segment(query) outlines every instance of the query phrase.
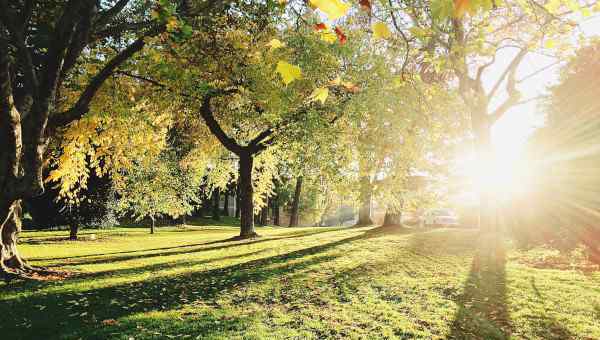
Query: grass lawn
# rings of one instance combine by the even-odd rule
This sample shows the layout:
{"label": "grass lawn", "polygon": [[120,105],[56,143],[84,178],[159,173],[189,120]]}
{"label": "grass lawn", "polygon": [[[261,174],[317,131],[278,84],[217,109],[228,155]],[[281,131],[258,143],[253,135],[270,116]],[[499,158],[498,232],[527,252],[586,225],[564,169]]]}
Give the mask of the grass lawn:
{"label": "grass lawn", "polygon": [[388,338],[541,339],[600,339],[600,272],[583,273],[570,270],[536,269],[519,263],[516,251],[498,252],[497,256],[485,255],[476,231],[446,229],[430,230],[387,228],[258,228],[263,238],[246,241],[222,241],[237,234],[237,228],[215,225],[159,228],[155,235],[149,235],[147,229],[127,228],[83,232],[96,234],[96,239],[76,242],[56,240],[56,236],[65,236],[68,232],[24,232],[21,239],[21,251],[31,263],[72,271],[77,274],[62,281],[0,283],[0,339],[259,339]]}

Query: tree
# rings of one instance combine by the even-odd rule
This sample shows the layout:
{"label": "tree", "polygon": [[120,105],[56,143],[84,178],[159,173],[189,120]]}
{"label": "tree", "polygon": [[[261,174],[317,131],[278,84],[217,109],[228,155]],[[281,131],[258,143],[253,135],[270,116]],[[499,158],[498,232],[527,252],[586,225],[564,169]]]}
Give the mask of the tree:
{"label": "tree", "polygon": [[[240,192],[241,223],[240,238],[256,237],[253,221],[257,199],[262,204],[267,197],[262,194],[272,190],[272,178],[268,180],[263,192],[256,193],[255,189],[259,187],[260,179],[254,178],[254,169],[264,178],[272,177],[274,166],[278,158],[276,146],[301,137],[320,127],[334,123],[343,108],[332,104],[349,96],[352,91],[348,83],[328,84],[341,73],[338,60],[334,56],[335,48],[315,34],[311,28],[298,31],[289,27],[282,29],[278,36],[275,24],[282,24],[266,14],[281,15],[281,7],[271,3],[242,6],[239,12],[228,13],[221,18],[215,18],[210,27],[205,27],[199,21],[196,35],[183,46],[169,41],[164,48],[157,46],[157,51],[165,50],[164,63],[169,68],[169,73],[161,72],[161,68],[140,69],[136,75],[150,80],[164,90],[186,99],[185,106],[198,108],[198,112],[213,136],[235,157],[239,159],[237,178]],[[205,45],[211,45],[210,54],[203,49]],[[260,13],[259,19],[254,22],[256,13]]]}
{"label": "tree", "polygon": [[[460,1],[444,0],[409,2],[389,0],[377,3],[361,2],[371,25],[374,37],[387,39],[391,45],[401,45],[404,49],[404,57],[397,58],[402,78],[418,78],[426,82],[449,81],[454,74],[461,95],[471,117],[473,135],[481,164],[491,164],[493,160],[491,145],[491,126],[511,108],[522,102],[516,85],[523,79],[517,79],[517,70],[529,51],[537,49],[552,49],[556,42],[570,32],[574,24],[567,16],[574,12],[591,13],[590,8],[595,4],[583,1],[551,1],[545,4],[534,2],[511,1],[500,3],[492,1]],[[481,188],[481,213],[484,225],[493,229],[494,193],[485,188]],[[488,90],[485,79],[489,78],[489,69],[505,67]],[[508,64],[502,66],[501,60],[506,59],[507,51],[513,51],[512,58]],[[562,39],[559,50],[564,50],[568,43],[566,39]],[[523,78],[528,78],[535,75],[542,69]],[[369,196],[365,190],[364,199]]]}
{"label": "tree", "polygon": [[[0,137],[5,150],[0,157],[0,228],[0,271],[3,276],[23,275],[36,270],[22,259],[17,250],[16,235],[19,231],[19,200],[41,194],[44,189],[42,174],[44,155],[49,141],[57,130],[80,118],[88,111],[91,102],[105,80],[145,45],[144,38],[159,33],[165,27],[157,20],[152,20],[144,14],[148,12],[146,6],[128,6],[128,0],[109,2],[88,1],[42,2],[27,1],[21,2],[0,1]],[[63,101],[62,93],[75,73],[83,73],[89,80],[75,93],[74,100]],[[89,69],[78,64],[83,56],[98,61],[100,68]],[[113,42],[117,52],[104,53],[95,47]]]}
{"label": "tree", "polygon": [[150,233],[154,233],[156,219],[167,215],[175,218],[189,214],[193,209],[193,204],[199,200],[194,185],[197,181],[180,168],[177,161],[173,159],[171,155],[163,153],[154,162],[140,163],[127,174],[124,181],[115,188],[117,197],[114,209],[122,215],[131,214],[138,220],[148,217],[151,221]]}
{"label": "tree", "polygon": [[[555,43],[571,31],[573,23],[565,17],[571,10],[559,1],[550,2],[544,6],[534,2],[507,1],[499,6],[492,2],[455,2],[443,0],[430,3],[429,13],[413,15],[411,32],[416,40],[420,41],[426,53],[423,57],[431,61],[427,64],[436,71],[428,73],[438,74],[440,69],[450,70],[457,79],[459,92],[465,104],[471,119],[472,130],[478,162],[489,168],[482,170],[490,174],[495,166],[491,137],[491,127],[512,108],[522,103],[521,93],[518,88],[519,83],[541,70],[536,70],[531,74],[518,79],[517,75],[519,67],[530,51],[541,50],[551,50]],[[496,221],[497,207],[494,203],[497,199],[497,194],[490,186],[480,188],[480,226],[485,230],[493,231],[497,228]],[[582,8],[575,2],[570,2],[570,7]],[[503,70],[496,75],[493,68]],[[511,60],[504,64],[502,60]]]}

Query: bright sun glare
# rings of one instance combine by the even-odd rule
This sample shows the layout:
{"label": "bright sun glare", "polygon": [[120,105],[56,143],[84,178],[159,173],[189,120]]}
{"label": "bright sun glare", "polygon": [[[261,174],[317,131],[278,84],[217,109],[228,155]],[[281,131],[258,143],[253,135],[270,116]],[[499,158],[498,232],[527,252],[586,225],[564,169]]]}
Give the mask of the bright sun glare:
{"label": "bright sun glare", "polygon": [[525,149],[527,138],[532,130],[531,125],[523,124],[523,116],[508,115],[494,126],[492,140],[494,153],[487,160],[483,161],[477,158],[474,152],[462,155],[458,161],[460,173],[467,178],[468,182],[466,190],[475,194],[483,190],[494,193],[499,200],[508,200],[517,196],[527,193],[531,187],[532,165],[525,155]]}

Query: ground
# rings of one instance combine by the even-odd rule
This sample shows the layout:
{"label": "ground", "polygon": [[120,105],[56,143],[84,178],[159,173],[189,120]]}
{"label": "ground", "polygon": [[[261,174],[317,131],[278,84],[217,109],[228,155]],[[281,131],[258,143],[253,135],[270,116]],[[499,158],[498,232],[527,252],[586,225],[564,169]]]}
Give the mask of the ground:
{"label": "ground", "polygon": [[66,237],[66,232],[24,232],[21,241],[22,253],[35,265],[51,266],[77,274],[61,281],[0,283],[0,335],[2,339],[261,339],[385,338],[462,339],[541,339],[600,339],[600,273],[569,270],[537,269],[518,261],[518,253],[508,248],[490,257],[476,231],[467,229],[353,228],[259,228],[262,238],[245,241],[223,241],[239,232],[232,226],[160,227],[154,236],[140,228],[122,228],[99,231],[85,230],[82,241],[62,241],[55,237]]}

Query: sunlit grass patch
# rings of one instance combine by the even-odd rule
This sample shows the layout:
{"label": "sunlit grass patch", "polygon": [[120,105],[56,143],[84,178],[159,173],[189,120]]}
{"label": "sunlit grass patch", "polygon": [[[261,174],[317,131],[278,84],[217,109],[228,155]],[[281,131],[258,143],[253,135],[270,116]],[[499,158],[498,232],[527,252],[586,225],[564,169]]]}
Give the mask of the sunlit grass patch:
{"label": "sunlit grass patch", "polygon": [[[159,228],[156,235],[148,235],[147,230],[130,228],[99,242],[24,243],[21,251],[35,263],[73,271],[77,274],[63,281],[18,283],[0,286],[0,324],[3,339],[75,338],[96,339],[161,339],[165,338],[222,339],[416,338],[431,339],[460,338],[600,338],[600,326],[596,323],[600,308],[600,275],[572,270],[546,270],[521,264],[518,251],[490,258],[481,249],[478,231],[451,229],[428,230],[403,228],[260,228],[261,238],[243,241],[226,241],[238,231],[230,226],[195,226],[188,229]],[[56,237],[61,233],[43,233],[47,237]]]}

